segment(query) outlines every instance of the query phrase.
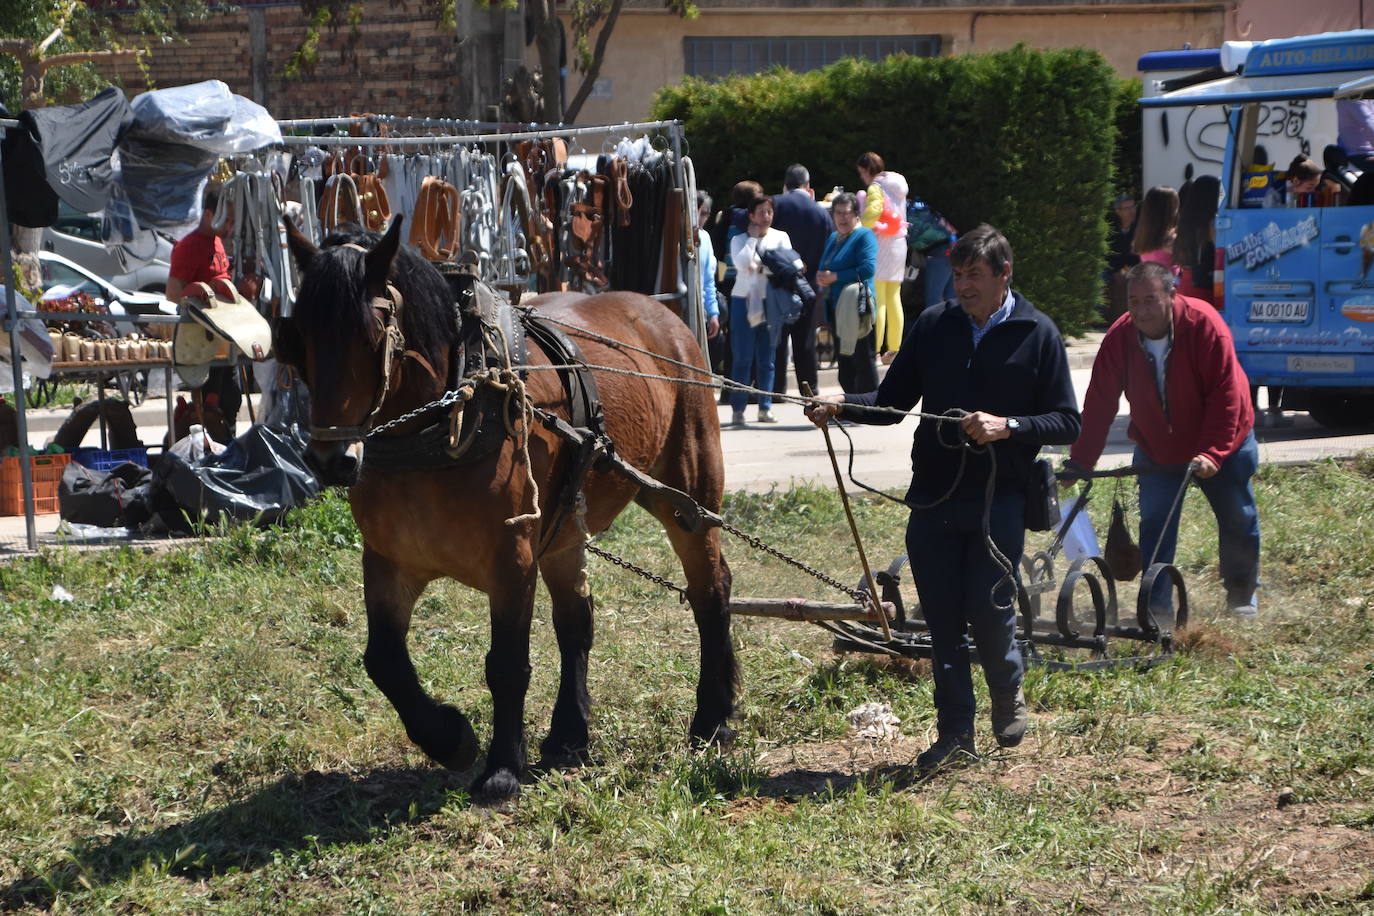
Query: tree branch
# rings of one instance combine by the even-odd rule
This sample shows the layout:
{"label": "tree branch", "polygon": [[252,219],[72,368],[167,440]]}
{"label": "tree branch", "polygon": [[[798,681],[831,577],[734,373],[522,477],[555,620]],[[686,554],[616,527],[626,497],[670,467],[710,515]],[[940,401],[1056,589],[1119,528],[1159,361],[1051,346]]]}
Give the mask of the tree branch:
{"label": "tree branch", "polygon": [[73,0],[61,15],[54,30],[38,45],[37,52],[40,58],[46,51],[63,33],[66,23],[76,11],[79,5],[78,0]]}
{"label": "tree branch", "polygon": [[0,53],[8,53],[14,55],[26,64],[33,59],[33,44],[30,39],[4,38],[0,40]]}
{"label": "tree branch", "polygon": [[38,62],[37,67],[40,73],[57,66],[101,60],[117,60],[135,57],[145,52],[139,49],[126,49],[124,50],[108,50],[69,52],[52,56]]}
{"label": "tree branch", "polygon": [[590,94],[598,77],[610,36],[625,0],[613,0],[605,21],[598,34],[590,65],[581,84],[565,110],[564,119],[567,123],[575,122],[581,107]]}

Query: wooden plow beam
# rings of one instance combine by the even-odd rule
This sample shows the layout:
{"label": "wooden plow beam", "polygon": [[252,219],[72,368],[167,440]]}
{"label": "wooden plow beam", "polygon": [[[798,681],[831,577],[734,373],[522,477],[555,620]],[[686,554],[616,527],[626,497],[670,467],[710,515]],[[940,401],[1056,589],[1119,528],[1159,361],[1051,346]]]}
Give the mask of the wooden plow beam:
{"label": "wooden plow beam", "polygon": [[[870,623],[881,623],[883,619],[874,613],[871,606],[854,603],[835,603],[796,598],[783,599],[767,598],[732,598],[729,605],[729,611],[732,616],[754,616],[806,622],[823,621],[856,621]],[[890,620],[897,609],[892,602],[881,602],[882,610]]]}

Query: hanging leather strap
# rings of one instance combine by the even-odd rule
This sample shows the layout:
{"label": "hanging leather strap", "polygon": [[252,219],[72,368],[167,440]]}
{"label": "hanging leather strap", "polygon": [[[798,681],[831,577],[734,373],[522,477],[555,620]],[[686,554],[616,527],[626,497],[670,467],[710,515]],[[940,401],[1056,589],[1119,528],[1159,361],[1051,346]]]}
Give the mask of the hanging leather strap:
{"label": "hanging leather strap", "polygon": [[456,188],[439,178],[429,176],[424,178],[417,198],[414,217],[410,227],[409,243],[420,251],[423,257],[431,261],[452,261],[457,253],[461,238],[461,210],[459,193]]}

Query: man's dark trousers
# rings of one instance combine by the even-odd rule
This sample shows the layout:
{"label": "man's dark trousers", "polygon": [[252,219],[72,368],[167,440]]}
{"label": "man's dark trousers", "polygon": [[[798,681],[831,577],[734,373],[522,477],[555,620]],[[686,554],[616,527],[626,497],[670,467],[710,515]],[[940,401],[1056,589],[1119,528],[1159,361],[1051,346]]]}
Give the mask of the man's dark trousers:
{"label": "man's dark trousers", "polygon": [[818,361],[816,353],[816,330],[818,326],[818,316],[823,306],[823,300],[818,296],[796,321],[785,327],[780,338],[774,361],[775,369],[774,392],[780,395],[787,393],[787,369],[789,349],[792,353],[799,392],[803,382],[809,383],[812,393],[818,392]]}
{"label": "man's dark trousers", "polygon": [[[930,628],[933,652],[934,703],[937,711],[937,727],[940,737],[973,735],[976,707],[970,666],[969,633],[973,638],[990,689],[1019,687],[1025,668],[1016,637],[1016,583],[1003,581],[1004,571],[991,556],[982,531],[985,498],[982,486],[964,486],[948,499],[928,509],[912,509],[906,536],[906,546],[922,612]],[[1005,482],[997,488],[991,509],[990,528],[993,541],[1016,573],[1024,543],[1025,493],[1015,485]],[[994,601],[1007,609],[994,608]]]}
{"label": "man's dark trousers", "polygon": [[[794,249],[805,263],[807,281],[815,289],[818,264],[827,240],[833,229],[829,216],[807,192],[787,191],[773,197],[775,214],[772,226],[787,233]],[[785,329],[775,354],[775,374],[773,390],[780,395],[787,392],[787,368],[789,348],[792,356],[799,389],[802,382],[808,382],[813,392],[817,390],[818,369],[815,345],[815,333],[824,306],[819,297],[795,322]]]}

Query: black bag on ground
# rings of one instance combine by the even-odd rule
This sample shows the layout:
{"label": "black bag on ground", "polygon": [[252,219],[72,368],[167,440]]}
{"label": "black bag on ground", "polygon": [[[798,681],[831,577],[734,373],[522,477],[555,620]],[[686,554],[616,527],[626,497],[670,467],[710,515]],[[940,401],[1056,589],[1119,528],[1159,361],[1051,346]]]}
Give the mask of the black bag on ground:
{"label": "black bag on ground", "polygon": [[1046,459],[1038,459],[1031,465],[1030,476],[1026,492],[1026,500],[1024,520],[1026,529],[1033,531],[1044,531],[1054,529],[1061,520],[1057,482],[1052,464]]}
{"label": "black bag on ground", "polygon": [[171,531],[192,532],[192,520],[215,524],[223,517],[265,525],[278,521],[288,510],[304,503],[321,492],[319,482],[306,463],[304,443],[296,436],[256,424],[217,455],[209,455],[194,463],[168,451],[154,469],[153,495],[155,511]]}
{"label": "black bag on ground", "polygon": [[125,462],[106,472],[94,470],[72,460],[65,468],[58,492],[60,517],[67,522],[104,527],[135,527],[150,518],[149,490],[152,474],[150,470],[132,462]]}

